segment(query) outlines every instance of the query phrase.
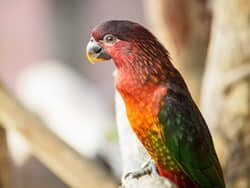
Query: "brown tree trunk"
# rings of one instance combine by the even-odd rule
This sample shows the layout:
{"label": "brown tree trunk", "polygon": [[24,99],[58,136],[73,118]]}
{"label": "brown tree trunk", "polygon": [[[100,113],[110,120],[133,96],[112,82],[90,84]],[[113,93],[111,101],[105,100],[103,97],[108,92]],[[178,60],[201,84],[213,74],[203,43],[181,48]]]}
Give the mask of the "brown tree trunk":
{"label": "brown tree trunk", "polygon": [[250,0],[217,0],[214,5],[214,18],[211,39],[208,56],[208,62],[203,84],[202,101],[203,112],[211,129],[215,141],[216,149],[223,167],[224,173],[228,187],[246,188],[250,186],[250,22],[249,18],[250,12]]}
{"label": "brown tree trunk", "polygon": [[146,6],[146,11],[149,22],[152,27],[153,31],[156,35],[169,51],[174,63],[180,72],[181,72],[189,87],[193,97],[197,104],[199,104],[200,88],[206,55],[209,38],[210,24],[211,17],[207,7],[207,0],[157,0],[147,0],[145,4]]}
{"label": "brown tree trunk", "polygon": [[11,170],[9,154],[8,149],[6,133],[5,129],[1,126],[0,127],[0,187],[3,188],[10,188],[11,186]]}

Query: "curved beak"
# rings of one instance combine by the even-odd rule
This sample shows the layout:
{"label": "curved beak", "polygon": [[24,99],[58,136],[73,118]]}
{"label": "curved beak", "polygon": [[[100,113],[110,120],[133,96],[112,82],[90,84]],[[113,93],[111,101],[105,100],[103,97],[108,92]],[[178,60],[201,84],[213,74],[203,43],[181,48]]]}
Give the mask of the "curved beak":
{"label": "curved beak", "polygon": [[106,52],[104,48],[100,46],[98,42],[96,42],[96,41],[92,36],[90,40],[88,43],[86,50],[87,57],[88,59],[91,63],[100,62],[107,61],[105,60],[110,60],[111,58],[111,56]]}

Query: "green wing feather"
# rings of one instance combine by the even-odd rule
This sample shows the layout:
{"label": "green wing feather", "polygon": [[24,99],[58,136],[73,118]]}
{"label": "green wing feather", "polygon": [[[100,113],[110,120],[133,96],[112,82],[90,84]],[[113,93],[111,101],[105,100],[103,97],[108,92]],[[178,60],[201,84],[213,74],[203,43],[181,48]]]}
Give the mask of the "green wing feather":
{"label": "green wing feather", "polygon": [[163,105],[159,112],[159,120],[161,124],[162,135],[165,143],[168,147],[173,157],[182,167],[188,176],[202,188],[223,188],[225,185],[222,170],[215,151],[212,139],[207,126],[199,110],[193,101],[189,93],[183,92],[183,90],[175,86],[171,87],[168,86],[167,93],[163,100]]}

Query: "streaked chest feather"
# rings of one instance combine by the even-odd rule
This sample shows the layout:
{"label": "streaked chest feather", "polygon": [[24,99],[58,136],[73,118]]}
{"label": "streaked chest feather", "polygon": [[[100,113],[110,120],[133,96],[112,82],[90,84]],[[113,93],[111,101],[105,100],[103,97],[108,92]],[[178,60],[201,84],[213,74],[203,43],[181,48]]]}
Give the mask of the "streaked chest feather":
{"label": "streaked chest feather", "polygon": [[141,135],[145,135],[150,130],[158,129],[154,126],[158,123],[158,114],[161,104],[161,100],[164,96],[166,92],[166,88],[159,86],[151,84],[136,85],[132,83],[127,83],[126,85],[122,85],[120,82],[116,87],[122,96],[126,106],[127,114],[129,120],[135,132],[141,133]]}
{"label": "streaked chest feather", "polygon": [[166,87],[159,86],[151,84],[140,85],[136,85],[127,83],[126,85],[121,85],[117,84],[116,87],[122,96],[126,106],[127,115],[131,126],[139,139],[152,157],[155,161],[168,169],[172,170],[174,169],[179,171],[180,169],[176,162],[172,158],[167,147],[164,143],[162,138],[161,133],[158,116],[159,111],[162,105],[162,99],[165,95],[167,91]]}

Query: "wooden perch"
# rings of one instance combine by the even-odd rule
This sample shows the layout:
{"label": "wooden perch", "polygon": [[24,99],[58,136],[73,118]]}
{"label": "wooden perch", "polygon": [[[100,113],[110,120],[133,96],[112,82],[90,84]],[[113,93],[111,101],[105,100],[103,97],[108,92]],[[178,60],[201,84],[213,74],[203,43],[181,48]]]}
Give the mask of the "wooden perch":
{"label": "wooden perch", "polygon": [[7,129],[12,129],[16,131],[23,136],[26,141],[31,145],[34,155],[40,160],[59,177],[66,183],[70,186],[75,188],[90,187],[104,187],[111,188],[116,186],[112,178],[101,168],[89,160],[85,159],[76,152],[74,151],[61,140],[53,133],[42,123],[33,117],[31,113],[24,109],[21,105],[16,102],[15,98],[10,95],[2,85],[0,85],[0,123]]}
{"label": "wooden perch", "polygon": [[177,188],[177,186],[176,186],[169,181],[164,178],[163,178],[159,176],[151,176],[147,175],[145,176],[144,176],[139,179],[132,179],[128,181],[121,186],[121,188]]}
{"label": "wooden perch", "polygon": [[[125,106],[121,97],[117,91],[116,93],[116,114],[118,130],[120,142],[121,153],[122,157],[123,173],[124,174],[135,171],[141,168],[141,165],[150,158],[149,154],[146,151],[133,132],[129,124],[125,110]],[[123,184],[121,188],[174,188],[175,186],[169,181],[165,178],[162,178],[158,176],[151,176],[147,175],[137,179],[130,179]]]}

